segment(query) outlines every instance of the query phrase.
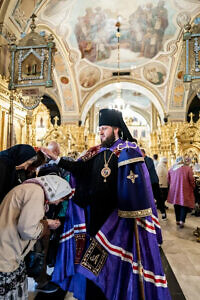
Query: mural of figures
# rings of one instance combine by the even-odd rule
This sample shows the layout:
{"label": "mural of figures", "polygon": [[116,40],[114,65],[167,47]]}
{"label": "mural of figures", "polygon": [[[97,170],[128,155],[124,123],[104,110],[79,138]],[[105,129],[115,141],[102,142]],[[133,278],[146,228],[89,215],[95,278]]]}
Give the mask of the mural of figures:
{"label": "mural of figures", "polygon": [[82,87],[87,88],[89,88],[95,85],[100,79],[100,71],[96,68],[90,66],[82,69],[79,76],[79,80]]}
{"label": "mural of figures", "polygon": [[[154,1],[150,0],[147,1],[141,0],[137,5],[131,9],[129,15],[122,15],[121,29],[120,46],[122,62],[126,62],[128,56],[137,65],[139,60],[150,59],[156,56],[159,51],[163,50],[163,46],[166,39],[170,37],[175,28],[171,23],[168,29],[168,20],[169,16],[167,6],[168,5],[165,1],[161,0]],[[87,59],[92,62],[96,62],[101,65],[108,62],[110,66],[114,60],[116,62],[117,39],[115,35],[116,31],[115,23],[117,19],[112,10],[107,8],[105,1],[101,0],[103,6],[99,7],[93,7],[91,6],[85,7],[84,15],[80,16],[77,16],[77,20],[74,26],[74,32],[76,37],[76,41],[82,57]],[[124,54],[128,51],[128,55]]]}
{"label": "mural of figures", "polygon": [[47,5],[42,13],[42,18],[51,22],[59,28],[63,25],[62,35],[66,37],[70,31],[70,36],[67,40],[71,49],[74,48],[80,51],[81,57],[99,65],[111,68],[117,68],[117,52],[116,23],[119,12],[121,16],[120,39],[120,65],[122,69],[133,65],[137,66],[145,63],[154,57],[161,51],[165,49],[165,43],[175,37],[177,28],[173,22],[169,22],[177,13],[175,6],[172,5],[172,1],[154,0],[134,0],[134,6],[131,0],[114,0],[115,6],[111,1],[103,0],[94,1],[88,0],[79,0],[75,1],[63,0],[49,0]]}
{"label": "mural of figures", "polygon": [[161,64],[157,63],[151,63],[153,64],[148,64],[148,65],[144,67],[144,76],[150,83],[155,85],[159,85],[163,83],[164,83],[166,76],[166,71],[165,67]]}
{"label": "mural of figures", "polygon": [[131,14],[129,18],[131,43],[132,50],[141,54],[139,55],[147,58],[151,58],[155,56],[162,48],[163,39],[166,29],[168,25],[168,10],[164,7],[165,3],[164,1],[159,1],[157,5],[155,5],[151,2],[148,2],[145,7],[138,6],[137,10],[132,14]]}

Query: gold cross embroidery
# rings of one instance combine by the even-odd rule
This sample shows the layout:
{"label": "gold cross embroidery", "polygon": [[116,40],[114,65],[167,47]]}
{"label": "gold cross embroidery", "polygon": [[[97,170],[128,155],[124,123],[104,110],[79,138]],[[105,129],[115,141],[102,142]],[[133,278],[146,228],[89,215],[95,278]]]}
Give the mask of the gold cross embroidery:
{"label": "gold cross embroidery", "polygon": [[132,170],[131,170],[129,175],[126,177],[132,181],[132,183],[135,183],[135,179],[139,176],[136,174],[134,174]]}

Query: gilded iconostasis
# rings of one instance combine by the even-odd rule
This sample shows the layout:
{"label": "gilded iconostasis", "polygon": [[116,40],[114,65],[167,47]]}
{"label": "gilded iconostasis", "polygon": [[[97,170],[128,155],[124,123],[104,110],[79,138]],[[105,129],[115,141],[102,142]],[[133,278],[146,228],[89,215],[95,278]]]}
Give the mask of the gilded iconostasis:
{"label": "gilded iconostasis", "polygon": [[[61,123],[86,126],[90,133],[96,133],[98,111],[103,107],[119,107],[119,102],[115,104],[116,99],[122,99],[123,110],[127,121],[134,135],[142,139],[149,138],[150,134],[166,121],[173,122],[185,121],[192,101],[196,95],[192,85],[183,83],[183,77],[185,73],[185,51],[183,39],[184,26],[189,23],[198,25],[200,21],[200,0],[116,0],[112,1],[102,0],[97,1],[85,0],[0,0],[0,7],[1,26],[0,31],[0,73],[3,79],[9,79],[9,52],[8,45],[14,33],[17,40],[30,31],[30,17],[33,13],[37,16],[36,21],[36,31],[46,35],[53,34],[56,45],[56,52],[54,56],[53,77],[54,85],[43,92],[56,103],[61,116]],[[117,43],[116,30],[116,21],[120,21],[120,44]],[[142,127],[136,132],[136,126]]]}

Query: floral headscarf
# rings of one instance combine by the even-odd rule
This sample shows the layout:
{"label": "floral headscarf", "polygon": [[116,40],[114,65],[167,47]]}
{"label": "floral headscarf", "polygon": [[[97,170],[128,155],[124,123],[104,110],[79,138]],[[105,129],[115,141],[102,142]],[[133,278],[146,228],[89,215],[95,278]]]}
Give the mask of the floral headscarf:
{"label": "floral headscarf", "polygon": [[53,202],[62,198],[70,194],[71,192],[71,187],[69,183],[64,179],[56,175],[45,175],[47,176],[43,176],[30,179],[27,180],[22,184],[27,183],[34,183],[38,184],[43,188],[45,195],[46,200],[49,202]]}

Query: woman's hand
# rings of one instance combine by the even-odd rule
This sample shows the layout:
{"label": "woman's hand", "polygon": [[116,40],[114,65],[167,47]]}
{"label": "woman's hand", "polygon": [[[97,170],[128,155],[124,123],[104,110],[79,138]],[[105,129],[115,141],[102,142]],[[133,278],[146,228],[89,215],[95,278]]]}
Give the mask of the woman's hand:
{"label": "woman's hand", "polygon": [[61,224],[61,223],[58,219],[56,220],[50,219],[46,219],[46,220],[48,224],[48,228],[52,230],[54,230],[58,228]]}

